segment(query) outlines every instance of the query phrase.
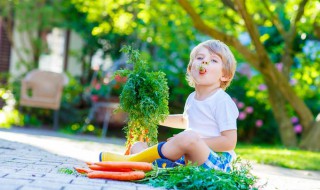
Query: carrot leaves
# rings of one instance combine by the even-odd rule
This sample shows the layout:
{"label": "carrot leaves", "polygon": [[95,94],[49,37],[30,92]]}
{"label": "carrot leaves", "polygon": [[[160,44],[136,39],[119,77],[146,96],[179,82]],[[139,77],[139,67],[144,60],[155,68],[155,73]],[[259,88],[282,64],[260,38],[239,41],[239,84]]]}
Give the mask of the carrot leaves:
{"label": "carrot leaves", "polygon": [[[133,70],[119,70],[114,74],[123,77],[127,77],[127,81],[123,88],[120,98],[120,110],[127,112],[129,117],[128,124],[126,128],[127,140],[127,145],[140,140],[147,141],[149,145],[153,145],[157,143],[157,136],[158,134],[157,125],[166,118],[169,113],[168,106],[169,90],[166,77],[164,73],[160,71],[150,71],[150,65],[146,61],[142,60],[139,51],[134,49],[130,46],[125,46],[120,50],[128,55],[128,62],[133,64]],[[140,139],[142,135],[143,139]]]}

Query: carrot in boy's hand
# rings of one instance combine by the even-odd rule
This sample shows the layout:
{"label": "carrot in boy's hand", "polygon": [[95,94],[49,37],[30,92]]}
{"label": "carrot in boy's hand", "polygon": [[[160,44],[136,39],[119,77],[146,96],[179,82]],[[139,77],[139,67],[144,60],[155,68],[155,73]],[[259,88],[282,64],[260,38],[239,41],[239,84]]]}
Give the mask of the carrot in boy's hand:
{"label": "carrot in boy's hand", "polygon": [[151,163],[143,162],[134,162],[116,161],[105,161],[103,162],[98,162],[94,164],[101,166],[102,166],[109,169],[128,169],[137,170],[148,171],[152,170],[152,165]]}
{"label": "carrot in boy's hand", "polygon": [[139,180],[144,178],[145,177],[145,173],[143,171],[139,171],[121,172],[117,172],[99,171],[94,171],[89,173],[86,175],[90,178],[99,178],[106,179],[119,180],[124,181]]}

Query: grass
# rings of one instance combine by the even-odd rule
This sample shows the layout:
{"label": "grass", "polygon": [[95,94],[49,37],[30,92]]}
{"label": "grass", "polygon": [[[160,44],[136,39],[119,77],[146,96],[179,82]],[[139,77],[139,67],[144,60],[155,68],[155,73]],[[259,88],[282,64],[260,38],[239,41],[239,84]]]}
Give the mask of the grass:
{"label": "grass", "polygon": [[236,150],[237,155],[243,159],[253,161],[258,163],[279,166],[286,168],[304,170],[316,170],[320,171],[320,152],[314,152],[296,149],[288,149],[280,146],[256,145],[238,144]]}

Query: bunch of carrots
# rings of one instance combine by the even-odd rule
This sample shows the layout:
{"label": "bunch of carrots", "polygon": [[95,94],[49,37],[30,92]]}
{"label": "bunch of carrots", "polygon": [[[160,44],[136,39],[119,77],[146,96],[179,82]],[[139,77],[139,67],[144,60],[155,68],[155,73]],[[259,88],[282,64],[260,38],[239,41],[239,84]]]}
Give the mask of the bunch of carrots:
{"label": "bunch of carrots", "polygon": [[137,162],[111,161],[105,161],[101,162],[98,162],[94,163],[88,162],[86,163],[89,169],[79,168],[75,168],[76,171],[82,174],[86,174],[88,178],[93,178],[110,179],[115,180],[126,181],[139,180],[144,178],[145,176],[145,172],[152,170],[152,165],[151,163],[143,162]]}
{"label": "bunch of carrots", "polygon": [[[126,149],[124,155],[130,155],[130,151],[132,146],[135,141],[132,129],[130,129],[129,132],[129,138],[127,140],[126,145]],[[141,134],[139,136],[139,142],[144,142],[149,143],[148,130],[149,129],[144,129],[146,130],[142,130]]]}

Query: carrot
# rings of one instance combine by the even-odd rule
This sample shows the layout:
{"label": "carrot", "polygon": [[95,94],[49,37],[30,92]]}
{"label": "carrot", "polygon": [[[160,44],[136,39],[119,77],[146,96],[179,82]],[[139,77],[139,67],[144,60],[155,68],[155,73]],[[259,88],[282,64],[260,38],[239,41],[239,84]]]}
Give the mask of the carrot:
{"label": "carrot", "polygon": [[81,168],[75,168],[77,167],[74,168],[78,173],[85,174],[92,172],[92,170]]}
{"label": "carrot", "polygon": [[90,165],[88,166],[91,170],[102,171],[113,171],[122,172],[126,172],[133,171],[132,169],[126,168],[122,168],[114,169],[110,168],[112,169],[105,167],[101,166],[93,164],[94,165]]}
{"label": "carrot", "polygon": [[87,174],[87,177],[92,178],[113,179],[111,180],[114,180],[127,181],[143,179],[145,177],[145,173],[141,171],[137,171],[123,172],[117,172],[99,171],[94,171]]}
{"label": "carrot", "polygon": [[94,162],[84,162],[89,166],[90,165],[94,165]]}
{"label": "carrot", "polygon": [[131,145],[132,144],[128,145],[125,151],[124,155],[130,155]]}
{"label": "carrot", "polygon": [[109,169],[130,169],[137,170],[148,171],[152,170],[152,165],[151,163],[143,162],[139,162],[121,161],[105,161],[103,162],[98,162],[94,164],[101,166],[102,166]]}
{"label": "carrot", "polygon": [[139,140],[140,142],[144,142],[144,136],[146,135],[143,134],[139,136]]}

